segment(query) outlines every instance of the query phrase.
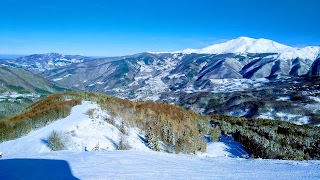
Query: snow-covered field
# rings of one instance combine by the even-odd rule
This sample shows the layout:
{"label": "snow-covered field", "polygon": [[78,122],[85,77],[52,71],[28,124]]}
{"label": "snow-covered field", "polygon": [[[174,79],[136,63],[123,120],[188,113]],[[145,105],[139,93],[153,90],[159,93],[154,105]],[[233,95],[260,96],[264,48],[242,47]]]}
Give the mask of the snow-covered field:
{"label": "snow-covered field", "polygon": [[[141,131],[133,128],[126,128],[127,133],[124,136],[119,130],[117,124],[121,124],[121,119],[115,119],[114,125],[110,124],[104,120],[108,115],[107,111],[102,111],[98,105],[88,102],[83,102],[83,104],[74,107],[70,115],[65,118],[52,123],[43,128],[35,130],[23,137],[15,140],[0,143],[0,150],[3,154],[0,164],[0,179],[116,179],[319,179],[320,161],[293,161],[250,159],[240,158],[247,154],[240,144],[239,144],[230,137],[221,137],[221,142],[208,144],[206,153],[199,153],[195,155],[172,154],[151,151],[140,139],[138,135],[143,135]],[[53,130],[60,132],[67,138],[67,150],[61,151],[52,151],[48,148],[47,141],[48,137]],[[121,138],[125,138],[131,149],[129,150],[115,150],[118,145]],[[93,109],[94,113],[89,116],[88,112]],[[98,151],[93,151],[98,144]]]}

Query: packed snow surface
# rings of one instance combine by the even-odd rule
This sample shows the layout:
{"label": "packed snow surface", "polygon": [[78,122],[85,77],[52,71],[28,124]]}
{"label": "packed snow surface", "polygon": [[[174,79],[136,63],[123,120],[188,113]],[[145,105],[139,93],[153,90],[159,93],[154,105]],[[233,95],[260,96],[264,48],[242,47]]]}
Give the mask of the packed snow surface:
{"label": "packed snow surface", "polygon": [[[0,150],[3,154],[0,164],[0,179],[151,179],[270,179],[319,179],[320,161],[293,161],[250,159],[242,146],[229,136],[222,136],[220,142],[207,144],[207,152],[194,155],[172,154],[151,151],[139,138],[141,132],[137,129],[133,128],[126,128],[127,134],[125,136],[119,132],[117,125],[122,123],[121,118],[115,118],[113,125],[104,120],[110,118],[108,112],[102,109],[96,104],[88,102],[83,102],[82,104],[72,108],[71,114],[67,117],[56,121],[42,128],[33,131],[25,136],[18,139],[0,143]],[[68,141],[67,146],[67,150],[61,151],[51,151],[47,145],[47,139],[53,130],[57,131],[63,134]],[[121,138],[125,138],[132,150],[115,150]],[[89,113],[90,109],[94,113]]]}
{"label": "packed snow surface", "polygon": [[[28,166],[24,166],[20,164],[11,164],[9,168],[5,160],[0,160],[0,169],[5,169],[0,174],[0,179],[19,179],[11,177],[19,177],[22,179],[31,176],[42,177],[46,179],[50,179],[50,177],[64,177],[60,174],[70,171],[74,177],[81,179],[298,179],[319,179],[320,162],[316,161],[291,161],[273,160],[251,159],[234,158],[220,157],[214,158],[202,156],[175,154],[170,154],[150,151],[148,152],[128,150],[129,151],[111,151],[89,152],[69,152],[65,151],[59,152],[50,152],[32,156],[26,155],[23,157]],[[66,164],[68,165],[52,168],[44,168],[47,165],[35,160],[49,161],[60,160],[60,164]],[[47,171],[37,171],[40,169],[47,169]],[[37,168],[32,168],[32,166],[41,166]]]}

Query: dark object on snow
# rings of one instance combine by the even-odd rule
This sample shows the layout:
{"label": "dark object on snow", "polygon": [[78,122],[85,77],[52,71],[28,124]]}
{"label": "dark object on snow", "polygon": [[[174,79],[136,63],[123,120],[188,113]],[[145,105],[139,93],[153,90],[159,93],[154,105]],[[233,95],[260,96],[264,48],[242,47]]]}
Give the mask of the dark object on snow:
{"label": "dark object on snow", "polygon": [[88,147],[85,147],[85,151],[88,151],[87,148]]}

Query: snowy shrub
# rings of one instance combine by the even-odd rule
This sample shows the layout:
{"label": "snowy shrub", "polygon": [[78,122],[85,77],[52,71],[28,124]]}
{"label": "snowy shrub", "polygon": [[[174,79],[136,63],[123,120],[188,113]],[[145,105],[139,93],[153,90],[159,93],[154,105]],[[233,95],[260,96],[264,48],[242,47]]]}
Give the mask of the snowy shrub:
{"label": "snowy shrub", "polygon": [[122,134],[118,145],[117,150],[129,150],[131,148],[126,138],[125,138]]}
{"label": "snowy shrub", "polygon": [[113,118],[111,118],[107,117],[105,120],[105,121],[114,126],[116,125],[116,124]]}
{"label": "snowy shrub", "polygon": [[93,147],[92,151],[100,151],[100,146],[99,141],[94,148]]}
{"label": "snowy shrub", "polygon": [[127,135],[128,135],[126,131],[126,129],[123,121],[122,120],[120,127],[118,127],[118,128],[122,134]]}
{"label": "snowy shrub", "polygon": [[93,119],[95,117],[93,117],[95,109],[89,109],[87,113],[89,117],[89,118]]}
{"label": "snowy shrub", "polygon": [[48,139],[48,145],[52,151],[56,151],[63,150],[66,148],[66,138],[63,134],[56,131],[52,131],[52,132]]}
{"label": "snowy shrub", "polygon": [[155,151],[160,151],[159,142],[158,143],[159,139],[155,134],[156,133],[152,132],[146,135],[147,142],[150,148]]}

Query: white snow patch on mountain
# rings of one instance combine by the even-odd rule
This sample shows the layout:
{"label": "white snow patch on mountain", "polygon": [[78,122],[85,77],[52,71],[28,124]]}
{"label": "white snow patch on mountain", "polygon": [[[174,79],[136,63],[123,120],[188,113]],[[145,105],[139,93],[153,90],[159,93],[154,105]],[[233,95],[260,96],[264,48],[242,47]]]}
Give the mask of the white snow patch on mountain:
{"label": "white snow patch on mountain", "polygon": [[54,78],[56,79],[52,79],[52,81],[56,81],[54,82],[62,80],[64,78]]}
{"label": "white snow patch on mountain", "polygon": [[278,112],[275,114],[279,117],[280,117],[281,120],[291,121],[293,119],[299,116],[300,115],[291,114],[282,112]]}
{"label": "white snow patch on mountain", "polygon": [[[267,112],[261,113],[260,114],[257,118],[268,119],[279,120],[290,122],[299,125],[304,125],[309,123],[310,119],[310,117],[309,116],[305,116],[296,114],[292,114],[283,112],[278,112],[274,109],[270,108]],[[283,97],[283,99],[276,99],[279,100],[285,100],[286,98],[287,97]]]}
{"label": "white snow patch on mountain", "polygon": [[291,48],[287,49],[284,51],[279,53],[279,54],[278,58],[284,60],[294,59],[299,58],[304,59],[315,60],[319,54],[320,52],[320,47],[318,46],[307,46],[309,47],[299,48]]}
{"label": "white snow patch on mountain", "polygon": [[319,97],[309,96],[310,99],[312,99],[317,102],[320,103],[320,98]]}
{"label": "white snow patch on mountain", "polygon": [[68,74],[62,77],[67,77],[72,76],[72,74]]}
{"label": "white snow patch on mountain", "polygon": [[290,101],[290,98],[292,97],[288,96],[284,96],[286,97],[281,97],[276,100],[278,101]]}
{"label": "white snow patch on mountain", "polygon": [[295,124],[301,125],[308,124],[310,120],[310,117],[309,116],[306,116],[299,118],[298,121],[295,122]]}

